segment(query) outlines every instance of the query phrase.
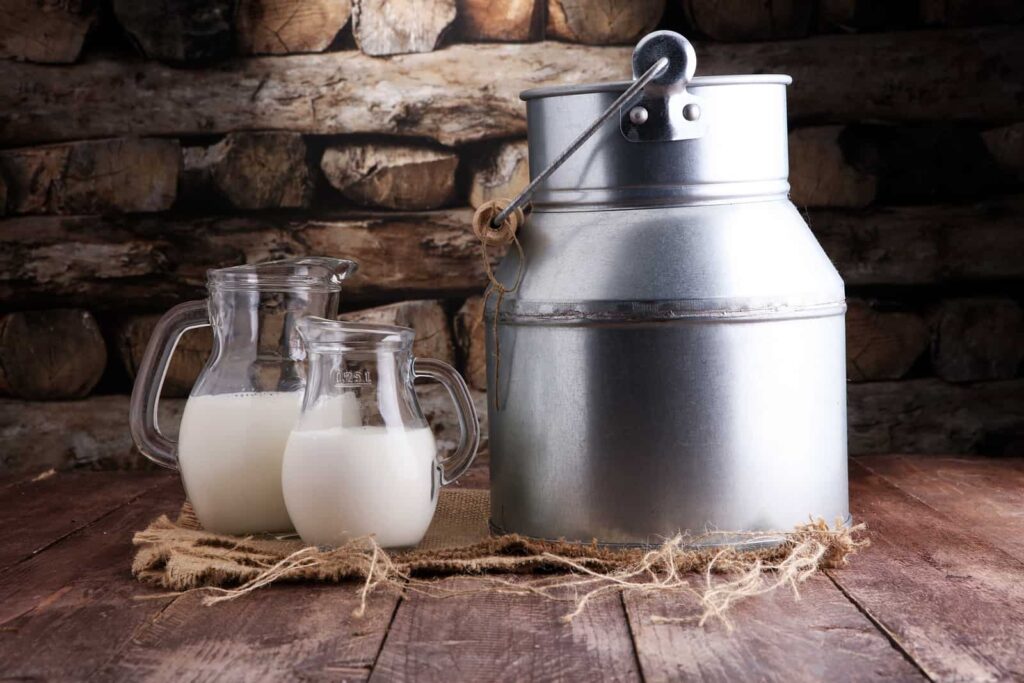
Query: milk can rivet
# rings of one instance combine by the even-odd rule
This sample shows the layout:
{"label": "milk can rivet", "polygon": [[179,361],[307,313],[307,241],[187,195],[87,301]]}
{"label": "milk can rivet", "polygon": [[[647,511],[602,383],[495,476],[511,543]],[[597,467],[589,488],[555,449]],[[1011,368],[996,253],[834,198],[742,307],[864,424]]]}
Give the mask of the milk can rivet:
{"label": "milk can rivet", "polygon": [[683,115],[686,120],[691,121],[695,121],[699,119],[701,115],[700,107],[694,103],[689,103],[683,109]]}
{"label": "milk can rivet", "polygon": [[629,120],[635,125],[642,125],[648,120],[649,114],[647,109],[641,106],[636,106],[629,111]]}

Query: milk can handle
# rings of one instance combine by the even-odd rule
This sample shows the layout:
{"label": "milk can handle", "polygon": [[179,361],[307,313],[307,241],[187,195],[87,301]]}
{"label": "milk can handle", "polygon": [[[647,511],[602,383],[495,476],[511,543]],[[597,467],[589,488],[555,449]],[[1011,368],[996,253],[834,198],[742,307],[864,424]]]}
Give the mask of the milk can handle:
{"label": "milk can handle", "polygon": [[210,325],[207,300],[200,300],[180,304],[169,310],[158,322],[153,331],[138,369],[131,396],[129,422],[131,435],[136,446],[144,456],[161,466],[178,470],[177,443],[160,432],[157,413],[159,397],[171,356],[182,334],[191,329]]}
{"label": "milk can handle", "polygon": [[491,221],[491,229],[499,229],[510,215],[527,204],[536,191],[539,185],[558,169],[596,133],[604,123],[618,112],[621,106],[633,98],[646,86],[669,68],[670,60],[661,56],[596,118],[545,168],[502,210]]}
{"label": "milk can handle", "polygon": [[419,378],[428,378],[439,382],[446,388],[455,405],[460,431],[459,444],[453,453],[439,460],[442,469],[441,476],[442,484],[446,485],[455,481],[467,471],[475,458],[479,444],[480,434],[478,416],[468,388],[462,376],[450,365],[437,359],[417,358],[414,362],[414,377]]}

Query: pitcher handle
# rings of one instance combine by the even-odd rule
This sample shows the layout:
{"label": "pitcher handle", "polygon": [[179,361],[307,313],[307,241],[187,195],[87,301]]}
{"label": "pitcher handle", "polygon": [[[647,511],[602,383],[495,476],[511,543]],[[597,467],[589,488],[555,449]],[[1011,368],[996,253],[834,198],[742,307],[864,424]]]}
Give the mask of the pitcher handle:
{"label": "pitcher handle", "polygon": [[157,413],[159,397],[171,356],[182,334],[191,329],[210,325],[207,300],[200,300],[180,304],[169,310],[158,322],[153,331],[137,372],[130,403],[129,425],[132,438],[139,451],[146,457],[157,464],[172,469],[178,470],[177,444],[160,431]]}
{"label": "pitcher handle", "polygon": [[419,378],[428,378],[438,382],[446,388],[455,405],[460,429],[460,441],[454,452],[439,461],[442,469],[441,476],[442,484],[446,485],[455,481],[467,471],[475,458],[479,444],[480,434],[478,416],[469,390],[462,376],[450,365],[440,360],[427,358],[416,358],[414,362],[414,377]]}

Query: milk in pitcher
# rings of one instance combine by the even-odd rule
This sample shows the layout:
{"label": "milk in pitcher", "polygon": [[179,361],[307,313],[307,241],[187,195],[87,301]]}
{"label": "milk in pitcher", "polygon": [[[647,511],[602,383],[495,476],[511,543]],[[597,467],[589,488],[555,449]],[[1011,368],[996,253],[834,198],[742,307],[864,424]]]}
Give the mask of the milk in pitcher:
{"label": "milk in pitcher", "polygon": [[422,538],[434,514],[440,484],[434,437],[429,427],[412,428],[373,426],[341,426],[331,428],[293,431],[288,441],[282,469],[283,492],[288,511],[296,530],[305,542],[312,545],[337,546],[357,537],[373,534],[382,547],[407,547],[416,545]]}
{"label": "milk in pitcher", "polygon": [[178,458],[187,495],[201,524],[209,531],[231,534],[245,534],[269,531],[287,531],[292,529],[281,488],[282,459],[288,436],[299,415],[303,393],[296,391],[204,395],[190,397],[186,405],[179,434]]}

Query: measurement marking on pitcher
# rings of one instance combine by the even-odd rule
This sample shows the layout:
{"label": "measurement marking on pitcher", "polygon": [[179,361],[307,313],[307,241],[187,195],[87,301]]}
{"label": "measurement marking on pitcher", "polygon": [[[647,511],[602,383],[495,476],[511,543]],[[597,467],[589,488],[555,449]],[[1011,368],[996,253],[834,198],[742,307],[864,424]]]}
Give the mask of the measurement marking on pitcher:
{"label": "measurement marking on pitcher", "polygon": [[334,370],[332,374],[332,380],[335,386],[339,387],[356,386],[365,386],[373,384],[371,374],[369,369],[347,371],[339,370]]}

